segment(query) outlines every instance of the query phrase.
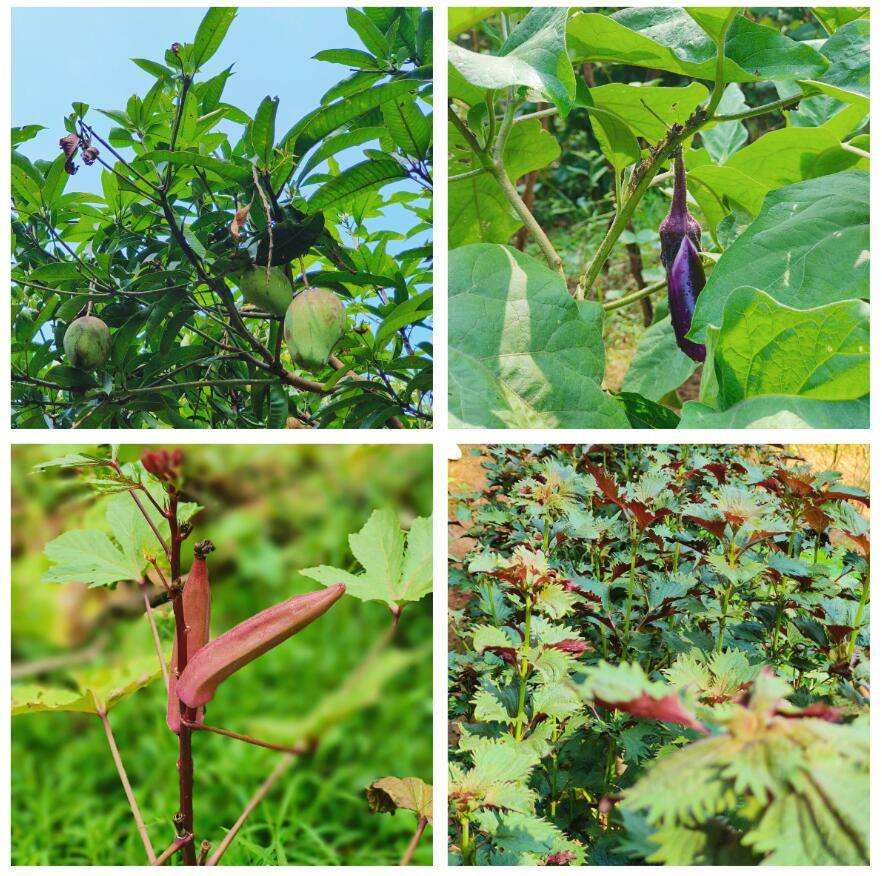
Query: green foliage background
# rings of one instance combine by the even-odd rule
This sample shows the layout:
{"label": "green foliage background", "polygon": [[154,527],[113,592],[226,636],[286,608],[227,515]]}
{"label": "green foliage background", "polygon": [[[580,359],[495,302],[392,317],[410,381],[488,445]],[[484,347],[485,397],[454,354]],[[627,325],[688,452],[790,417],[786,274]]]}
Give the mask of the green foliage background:
{"label": "green foliage background", "polygon": [[[347,541],[376,507],[393,507],[407,529],[414,517],[431,514],[431,448],[427,446],[213,446],[185,446],[188,496],[204,506],[184,550],[188,557],[194,542],[208,537],[218,546],[209,563],[213,590],[212,627],[214,635],[258,610],[317,585],[296,571],[321,562],[353,569]],[[431,782],[431,599],[406,606],[394,644],[415,656],[412,665],[385,684],[382,701],[330,730],[313,759],[295,763],[251,817],[222,860],[224,865],[392,865],[398,861],[416,824],[414,814],[370,815],[363,788],[383,775],[416,776]],[[145,856],[97,718],[88,715],[45,713],[17,717],[12,725],[12,863],[24,865],[142,864]],[[112,603],[129,602],[133,592],[122,585],[116,592],[43,584],[39,579],[47,565],[42,546],[64,530],[104,525],[102,502],[92,500],[88,489],[69,473],[31,474],[31,467],[75,448],[19,445],[13,451],[12,666],[84,649],[97,638],[92,623]],[[385,606],[344,597],[324,618],[229,681],[211,709],[211,723],[247,733],[257,717],[294,718],[333,690],[389,625]],[[131,781],[157,850],[173,838],[170,818],[177,805],[176,740],[165,726],[165,694],[156,682],[111,710],[110,719]],[[206,733],[195,738],[197,832],[216,844],[281,755]],[[144,617],[109,618],[101,655],[112,655],[125,638],[148,653],[152,645]],[[412,863],[431,864],[431,829],[418,847]],[[122,462],[138,459],[142,446],[125,446],[119,451]],[[64,682],[63,671],[20,680]],[[163,641],[170,642],[172,619],[164,613]]]}

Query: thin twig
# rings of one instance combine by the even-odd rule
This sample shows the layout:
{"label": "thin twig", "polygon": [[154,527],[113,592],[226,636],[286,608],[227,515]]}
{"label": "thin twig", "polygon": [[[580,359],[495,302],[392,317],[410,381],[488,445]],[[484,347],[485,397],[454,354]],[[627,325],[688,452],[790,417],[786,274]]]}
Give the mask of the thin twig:
{"label": "thin twig", "polygon": [[244,809],[225,836],[212,856],[206,861],[206,866],[215,866],[231,843],[249,816],[271,789],[275,783],[296,760],[296,755],[288,753],[283,757],[264,781],[246,805]]}
{"label": "thin twig", "polygon": [[254,737],[209,725],[182,720],[182,724],[195,731],[202,731],[211,732],[222,736],[251,744],[256,746],[296,755],[307,753],[308,748],[304,746],[286,746],[258,739]]}
{"label": "thin twig", "polygon": [[193,837],[190,833],[177,838],[152,862],[157,866],[164,864],[168,859],[184,846],[192,842]]}
{"label": "thin twig", "polygon": [[146,614],[151,630],[157,655],[160,665],[166,689],[167,691],[169,687],[169,680],[168,671],[163,654],[162,649],[161,642],[155,622],[148,592],[145,581],[141,580],[139,584],[143,597],[145,605]]}
{"label": "thin twig", "polygon": [[136,801],[119,752],[106,712],[99,710],[98,714],[103,724],[113,759],[127,798],[150,863],[155,864],[156,856],[140,811]]}

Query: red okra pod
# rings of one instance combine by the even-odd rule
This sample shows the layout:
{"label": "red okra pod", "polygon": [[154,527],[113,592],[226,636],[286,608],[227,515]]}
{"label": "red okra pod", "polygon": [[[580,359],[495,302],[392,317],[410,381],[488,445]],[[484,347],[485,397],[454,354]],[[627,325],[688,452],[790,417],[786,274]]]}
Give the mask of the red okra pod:
{"label": "red okra pod", "polygon": [[218,686],[239,669],[301,630],[328,610],[344,593],[345,585],[339,583],[318,591],[296,596],[251,617],[206,644],[188,659],[187,665],[178,682],[177,691],[180,700],[191,708],[198,708],[212,699]]}

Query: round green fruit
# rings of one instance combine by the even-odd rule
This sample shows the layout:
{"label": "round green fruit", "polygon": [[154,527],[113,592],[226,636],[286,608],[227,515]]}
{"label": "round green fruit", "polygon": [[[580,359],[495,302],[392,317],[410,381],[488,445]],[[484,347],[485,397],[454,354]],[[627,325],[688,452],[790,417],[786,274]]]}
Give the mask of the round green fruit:
{"label": "round green fruit", "polygon": [[286,312],[284,326],[284,338],[292,359],[305,368],[314,370],[325,366],[332,351],[346,330],[346,316],[342,304],[334,293],[325,288],[311,287],[305,289],[293,299]]}
{"label": "round green fruit", "polygon": [[269,274],[269,283],[267,283],[267,272],[265,267],[258,266],[247,269],[239,278],[239,287],[246,302],[278,316],[283,316],[291,302],[293,291],[292,286],[283,269],[278,267],[271,268]]}
{"label": "round green fruit", "polygon": [[111,349],[111,336],[107,325],[97,317],[88,315],[76,319],[70,324],[65,333],[63,343],[65,354],[72,367],[87,371],[94,371],[101,367],[109,357]]}

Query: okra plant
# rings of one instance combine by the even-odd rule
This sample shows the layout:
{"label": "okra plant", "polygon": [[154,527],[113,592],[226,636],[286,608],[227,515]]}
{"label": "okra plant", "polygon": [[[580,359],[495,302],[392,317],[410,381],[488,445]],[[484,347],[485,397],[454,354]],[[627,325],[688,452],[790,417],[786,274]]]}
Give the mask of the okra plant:
{"label": "okra plant", "polygon": [[776,447],[571,445],[559,447],[493,446],[485,450],[486,485],[458,495],[457,518],[471,547],[451,564],[449,706],[453,727],[449,778],[450,860],[469,865],[666,864],[866,865],[869,860],[869,496],[833,471],[818,471]]}
{"label": "okra plant", "polygon": [[[56,583],[79,582],[94,587],[138,587],[156,653],[70,673],[70,687],[15,683],[12,689],[12,715],[44,711],[67,711],[94,714],[100,721],[149,863],[156,866],[178,857],[183,865],[216,865],[262,798],[296,760],[305,764],[325,733],[341,718],[371,702],[387,670],[373,672],[396,633],[405,605],[431,591],[431,520],[414,519],[407,537],[392,510],[375,511],[360,532],[350,536],[351,551],[363,568],[361,572],[324,566],[300,570],[324,586],[264,609],[213,638],[211,634],[212,591],[209,570],[212,541],[195,539],[197,504],[187,500],[184,454],[179,450],[144,450],[138,463],[120,464],[114,447],[109,454],[80,452],[39,465],[37,470],[62,469],[79,473],[105,503],[113,538],[98,530],[67,531],[45,546],[51,565],[43,580]],[[305,703],[297,739],[276,741],[286,728],[264,719],[270,740],[214,725],[207,720],[208,710],[223,703],[223,685],[233,674],[315,622],[326,624],[333,639],[333,605],[345,595],[384,602],[389,610],[388,628],[334,695],[341,701],[332,707],[320,702],[315,716]],[[109,712],[119,701],[160,679],[167,689],[166,726],[177,738],[178,801],[167,822],[162,846],[156,846],[140,809],[109,720]],[[197,819],[199,736],[208,733],[280,752],[285,755],[222,839],[200,836]],[[167,602],[173,614],[171,653],[160,632],[164,622],[156,615]],[[402,861],[408,862],[427,823],[423,820]],[[296,700],[296,687],[285,695]]]}
{"label": "okra plant", "polygon": [[450,422],[460,428],[867,427],[869,420],[869,12],[868,8],[669,7],[612,9],[472,7],[448,10]]}

